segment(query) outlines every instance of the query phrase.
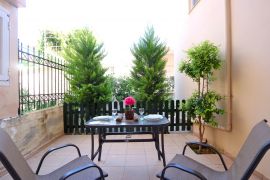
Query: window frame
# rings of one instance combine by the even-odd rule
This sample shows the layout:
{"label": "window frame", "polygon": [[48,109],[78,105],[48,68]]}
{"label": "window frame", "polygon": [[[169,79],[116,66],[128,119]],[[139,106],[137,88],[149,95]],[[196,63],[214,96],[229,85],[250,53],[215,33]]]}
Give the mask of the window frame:
{"label": "window frame", "polygon": [[200,1],[201,0],[189,0],[189,13],[195,8]]}
{"label": "window frame", "polygon": [[10,16],[7,10],[5,10],[1,5],[0,8],[0,16],[1,20],[0,25],[0,85],[6,86],[4,85],[9,85],[9,79],[10,81],[9,72],[10,54]]}

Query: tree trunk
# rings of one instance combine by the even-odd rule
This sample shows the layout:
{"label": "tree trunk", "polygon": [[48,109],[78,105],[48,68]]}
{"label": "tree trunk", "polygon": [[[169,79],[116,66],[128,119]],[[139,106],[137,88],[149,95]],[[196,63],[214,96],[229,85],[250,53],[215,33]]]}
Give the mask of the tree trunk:
{"label": "tree trunk", "polygon": [[[199,138],[201,144],[203,141],[203,134],[202,125],[202,121],[201,116],[198,117],[199,121]],[[199,146],[199,153],[201,151],[202,147],[203,146]]]}
{"label": "tree trunk", "polygon": [[204,94],[205,84],[205,79],[203,77],[202,81],[202,85],[201,96],[202,98]]}
{"label": "tree trunk", "polygon": [[207,74],[206,81],[206,92],[208,92],[209,86],[209,77],[208,79],[209,76]]}
{"label": "tree trunk", "polygon": [[200,80],[199,78],[198,85],[198,92],[200,96],[200,83],[201,85]]}

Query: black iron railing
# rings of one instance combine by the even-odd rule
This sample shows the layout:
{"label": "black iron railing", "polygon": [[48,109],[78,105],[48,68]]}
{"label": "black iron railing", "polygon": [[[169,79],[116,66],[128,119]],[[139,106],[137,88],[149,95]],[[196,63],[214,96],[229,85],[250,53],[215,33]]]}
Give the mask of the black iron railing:
{"label": "black iron railing", "polygon": [[35,50],[35,48],[25,47],[19,41],[18,54],[19,82],[19,106],[18,113],[23,114],[26,112],[32,111],[45,108],[56,105],[62,102],[64,98],[64,93],[68,90],[69,86],[67,81],[64,76],[65,68],[64,60],[60,58],[51,56]]}
{"label": "black iron railing", "polygon": [[[106,104],[84,104],[64,103],[64,109],[63,113],[64,119],[64,132],[67,134],[76,134],[87,133],[90,129],[86,129],[84,125],[86,121],[95,116],[100,115],[111,115],[113,109],[118,109],[119,114],[124,112],[124,107],[123,102],[111,102]],[[180,102],[179,100],[170,100],[172,101],[157,102],[155,103],[137,102],[135,110],[138,114],[138,109],[143,106],[145,110],[145,114],[156,113],[163,115],[169,119],[171,123],[166,131],[190,131],[192,123],[191,124],[191,119],[187,114],[187,112],[180,110],[180,103],[185,103],[185,99]],[[108,132],[125,132],[129,130],[122,128],[108,128]],[[139,127],[132,129],[133,132],[150,131],[146,128],[143,129]]]}

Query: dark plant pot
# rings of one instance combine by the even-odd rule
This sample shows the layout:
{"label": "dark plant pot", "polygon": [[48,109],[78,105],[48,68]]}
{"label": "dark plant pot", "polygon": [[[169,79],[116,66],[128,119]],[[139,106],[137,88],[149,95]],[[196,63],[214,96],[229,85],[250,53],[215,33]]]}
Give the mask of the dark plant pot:
{"label": "dark plant pot", "polygon": [[134,118],[134,110],[125,110],[125,119],[128,120],[133,120]]}
{"label": "dark plant pot", "polygon": [[196,144],[189,144],[191,145],[187,145],[197,154],[216,154],[213,150],[206,147],[201,146],[201,147],[200,149],[200,145]]}

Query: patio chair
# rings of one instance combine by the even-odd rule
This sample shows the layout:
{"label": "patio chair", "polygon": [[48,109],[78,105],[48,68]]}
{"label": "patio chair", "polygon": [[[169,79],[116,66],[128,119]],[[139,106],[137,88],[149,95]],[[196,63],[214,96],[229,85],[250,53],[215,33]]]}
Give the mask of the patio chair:
{"label": "patio chair", "polygon": [[[0,127],[0,160],[6,169],[14,180],[57,180],[61,179],[62,180],[67,179],[78,180],[103,179],[109,175],[104,172],[101,168],[92,162],[88,156],[81,156],[80,150],[77,146],[72,144],[68,144],[51,149],[46,152],[41,159],[35,174],[33,171],[32,171],[27,162],[21,154],[17,147],[7,133]],[[49,154],[57,150],[59,150],[66,147],[72,147],[76,148],[79,157],[50,173],[45,175],[38,175],[40,169],[42,165],[44,160],[47,156]]]}
{"label": "patio chair", "polygon": [[202,146],[206,146],[215,151],[220,158],[225,170],[226,171],[217,171],[210,168],[184,155],[185,154],[185,150],[188,144],[193,144],[193,142],[187,143],[183,150],[183,154],[177,154],[157,176],[161,179],[169,179],[173,180],[177,179],[186,180],[196,179],[209,180],[244,180],[249,179],[255,169],[263,157],[270,147],[270,128],[268,123],[267,125],[267,120],[263,120],[256,125],[252,130],[249,135],[232,165],[228,170],[224,161],[221,155],[215,148],[211,146],[206,144],[202,144]]}

